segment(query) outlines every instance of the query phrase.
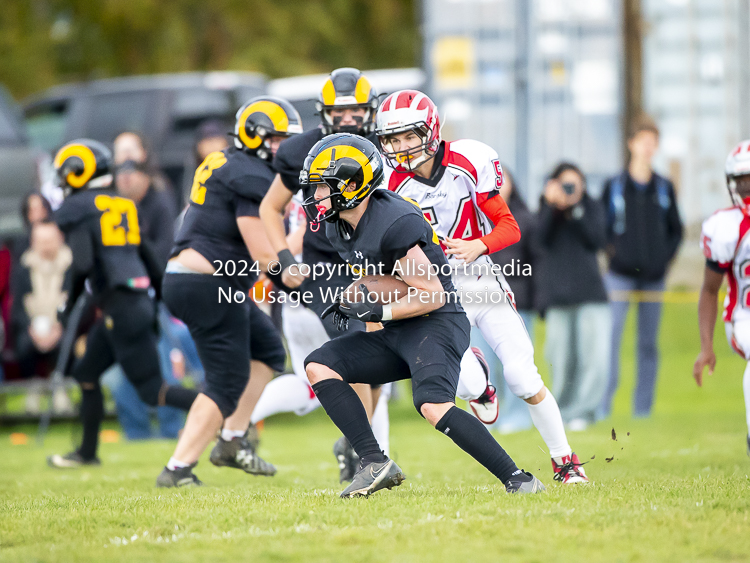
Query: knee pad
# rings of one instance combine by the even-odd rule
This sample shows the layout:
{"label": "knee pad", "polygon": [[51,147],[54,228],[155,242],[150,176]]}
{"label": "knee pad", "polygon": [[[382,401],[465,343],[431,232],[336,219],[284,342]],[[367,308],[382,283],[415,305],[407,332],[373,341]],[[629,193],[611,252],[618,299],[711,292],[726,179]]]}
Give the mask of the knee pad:
{"label": "knee pad", "polygon": [[516,362],[512,362],[504,365],[503,374],[504,378],[509,388],[514,395],[524,400],[534,396],[541,390],[544,385],[538,370],[529,368],[525,363]]}
{"label": "knee pad", "polygon": [[141,400],[146,404],[150,406],[159,406],[159,398],[163,383],[162,378],[150,378],[134,386]]}

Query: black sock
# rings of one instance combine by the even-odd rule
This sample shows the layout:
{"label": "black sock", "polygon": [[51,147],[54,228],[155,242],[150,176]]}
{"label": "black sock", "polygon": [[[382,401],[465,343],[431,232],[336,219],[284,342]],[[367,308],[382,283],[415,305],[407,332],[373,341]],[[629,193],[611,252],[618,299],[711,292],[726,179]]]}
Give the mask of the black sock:
{"label": "black sock", "polygon": [[337,379],[327,379],[314,384],[313,389],[321,404],[331,419],[350,443],[361,459],[362,466],[375,462],[381,462],[387,459],[380,448],[374,436],[363,405],[361,401],[349,384]]}
{"label": "black sock", "polygon": [[79,454],[86,460],[95,459],[98,446],[98,436],[102,419],[104,415],[103,400],[103,395],[100,387],[97,383],[94,389],[82,389],[81,414],[81,418],[83,426],[83,436],[82,443],[78,450]]}
{"label": "black sock", "polygon": [[198,394],[196,390],[183,387],[179,385],[171,385],[167,387],[164,397],[164,401],[166,405],[176,407],[186,411],[189,410]]}
{"label": "black sock", "polygon": [[444,415],[436,425],[436,429],[444,433],[450,438],[462,449],[474,458],[500,480],[505,483],[518,469],[513,460],[497,442],[483,424],[469,413],[454,406]]}

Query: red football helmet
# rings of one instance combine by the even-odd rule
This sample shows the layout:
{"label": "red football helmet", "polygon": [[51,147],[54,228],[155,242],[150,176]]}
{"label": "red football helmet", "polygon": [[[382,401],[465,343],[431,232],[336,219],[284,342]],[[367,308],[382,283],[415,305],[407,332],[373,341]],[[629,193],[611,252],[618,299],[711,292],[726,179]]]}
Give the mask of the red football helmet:
{"label": "red football helmet", "polygon": [[[394,167],[401,165],[410,170],[414,170],[433,157],[437,152],[441,142],[440,121],[437,107],[427,95],[416,90],[402,90],[389,95],[381,104],[377,114],[376,123],[376,132],[378,136],[383,150],[383,154]],[[406,151],[397,152],[393,150],[390,136],[407,131],[414,131],[422,140],[422,144]]]}

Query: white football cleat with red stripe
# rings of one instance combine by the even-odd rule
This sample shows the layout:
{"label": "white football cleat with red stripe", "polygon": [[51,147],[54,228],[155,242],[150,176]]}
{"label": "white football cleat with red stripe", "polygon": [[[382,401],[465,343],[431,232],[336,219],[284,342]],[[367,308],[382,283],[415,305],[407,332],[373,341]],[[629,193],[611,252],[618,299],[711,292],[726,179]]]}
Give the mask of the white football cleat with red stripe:
{"label": "white football cleat with red stripe", "polygon": [[574,451],[569,455],[551,459],[554,472],[554,479],[564,484],[588,483],[589,480],[585,473],[578,457]]}
{"label": "white football cleat with red stripe", "polygon": [[497,421],[499,414],[499,402],[495,387],[491,385],[489,377],[490,373],[489,365],[482,351],[479,348],[473,347],[471,349],[482,367],[487,381],[487,386],[484,393],[476,399],[469,401],[469,405],[477,418],[486,425],[490,425]]}

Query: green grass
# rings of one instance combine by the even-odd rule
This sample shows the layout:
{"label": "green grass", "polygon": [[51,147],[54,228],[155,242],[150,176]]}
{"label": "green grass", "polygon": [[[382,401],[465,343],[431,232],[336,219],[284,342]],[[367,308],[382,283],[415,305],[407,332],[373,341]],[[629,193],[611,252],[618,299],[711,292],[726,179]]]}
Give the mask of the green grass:
{"label": "green grass", "polygon": [[[623,350],[623,382],[612,419],[569,437],[595,483],[584,488],[553,485],[549,460],[535,430],[499,438],[521,467],[536,472],[548,486],[548,494],[512,498],[487,472],[419,418],[406,398],[392,406],[392,453],[409,478],[400,488],[380,493],[367,500],[341,501],[331,446],[338,433],[321,410],[301,420],[289,415],[268,422],[260,453],[279,466],[275,478],[253,478],[234,470],[213,468],[205,455],[196,471],[208,486],[190,490],[155,490],[153,481],[174,447],[171,442],[105,444],[101,448],[102,467],[61,473],[45,467],[44,456],[70,449],[71,427],[55,427],[43,447],[10,445],[8,428],[0,434],[0,561],[453,561],[750,561],[750,463],[744,447],[744,409],[741,384],[744,362],[730,353],[721,332],[717,331],[718,369],[703,389],[696,388],[689,373],[698,348],[694,305],[668,305],[662,329],[662,361],[655,414],[649,421],[629,418],[633,365],[632,321]],[[31,427],[13,429],[34,432]]]}

